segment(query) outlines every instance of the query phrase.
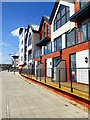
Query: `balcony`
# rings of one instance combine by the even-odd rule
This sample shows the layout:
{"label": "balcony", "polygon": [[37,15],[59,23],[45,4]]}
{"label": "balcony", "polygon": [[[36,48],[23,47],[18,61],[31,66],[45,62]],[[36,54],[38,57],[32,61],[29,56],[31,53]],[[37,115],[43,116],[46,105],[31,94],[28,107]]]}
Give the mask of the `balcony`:
{"label": "balcony", "polygon": [[36,46],[45,46],[49,41],[50,43],[50,38],[48,37],[44,37],[43,39],[39,40],[40,41],[36,43]]}
{"label": "balcony", "polygon": [[[82,19],[87,17],[88,15],[89,17],[90,6],[90,2],[86,3],[88,4],[82,5],[81,3],[81,9],[74,14],[70,17],[70,21],[74,22],[77,21],[81,21]],[[84,3],[83,1],[82,3]]]}
{"label": "balcony", "polygon": [[73,29],[71,32],[67,33],[66,34],[66,47],[68,47],[79,44],[80,43],[86,42],[86,41],[90,40],[90,22],[86,22],[88,23],[82,25],[81,27],[77,29]]}
{"label": "balcony", "polygon": [[38,57],[42,56],[42,49],[40,49],[34,52],[34,58],[38,58]]}
{"label": "balcony", "polygon": [[53,52],[60,51],[58,50],[62,49],[62,37],[60,37],[54,40],[54,41],[47,44],[44,48],[44,55],[49,54]]}

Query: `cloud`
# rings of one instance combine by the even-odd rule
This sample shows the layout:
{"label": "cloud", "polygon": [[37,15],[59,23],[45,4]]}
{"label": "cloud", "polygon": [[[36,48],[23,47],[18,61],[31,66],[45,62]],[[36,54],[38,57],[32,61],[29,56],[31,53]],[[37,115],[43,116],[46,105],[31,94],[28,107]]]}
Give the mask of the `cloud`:
{"label": "cloud", "polygon": [[10,33],[14,36],[17,37],[19,37],[19,32],[20,28],[18,28],[14,30]]}
{"label": "cloud", "polygon": [[4,46],[8,47],[11,46],[10,44],[1,42],[0,45],[0,46]]}

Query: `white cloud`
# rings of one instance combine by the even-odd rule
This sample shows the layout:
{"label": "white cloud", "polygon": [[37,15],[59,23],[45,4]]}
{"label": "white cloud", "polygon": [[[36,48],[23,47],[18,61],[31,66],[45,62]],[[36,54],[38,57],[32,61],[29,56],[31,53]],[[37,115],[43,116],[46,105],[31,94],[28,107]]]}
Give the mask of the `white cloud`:
{"label": "white cloud", "polygon": [[6,47],[11,46],[10,44],[1,42],[0,45],[1,46],[8,46]]}
{"label": "white cloud", "polygon": [[20,28],[18,28],[14,30],[10,33],[14,36],[17,37],[19,37],[19,32]]}

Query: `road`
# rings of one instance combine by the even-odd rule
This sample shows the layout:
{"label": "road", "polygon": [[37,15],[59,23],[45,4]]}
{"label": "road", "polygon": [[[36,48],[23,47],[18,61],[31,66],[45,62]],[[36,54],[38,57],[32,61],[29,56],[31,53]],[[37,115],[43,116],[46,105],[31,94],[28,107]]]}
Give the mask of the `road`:
{"label": "road", "polygon": [[13,75],[15,74],[6,72],[2,72],[2,117],[5,118],[87,118],[88,116],[88,112],[86,111],[81,107],[80,108],[72,104],[71,105],[71,101],[65,98],[50,91],[40,86],[30,82],[31,83],[27,83],[24,78],[23,78],[19,75]]}

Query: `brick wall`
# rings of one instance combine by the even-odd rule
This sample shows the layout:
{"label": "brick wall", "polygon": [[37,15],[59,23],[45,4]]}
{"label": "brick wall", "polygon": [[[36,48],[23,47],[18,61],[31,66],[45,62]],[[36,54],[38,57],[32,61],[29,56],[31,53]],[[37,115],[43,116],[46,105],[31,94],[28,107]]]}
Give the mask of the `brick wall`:
{"label": "brick wall", "polygon": [[[87,42],[86,42],[79,44],[78,45],[67,48],[63,49],[62,52],[62,60],[66,60],[66,68],[69,68],[70,67],[70,63],[69,60],[70,62],[69,58],[70,54],[75,54],[73,53],[79,52],[85,50],[90,49],[90,41],[89,41]],[[52,58],[54,58],[60,56],[60,55],[59,51],[55,52],[54,52],[50,54],[48,54],[44,56],[42,56],[43,69],[44,68],[45,70],[45,59]],[[68,78],[70,78],[69,74],[69,70],[67,70],[67,80],[69,83],[70,79]],[[33,65],[35,61],[39,61],[40,59],[41,58],[37,58],[33,60]],[[44,70],[44,74],[45,76],[45,72]]]}

